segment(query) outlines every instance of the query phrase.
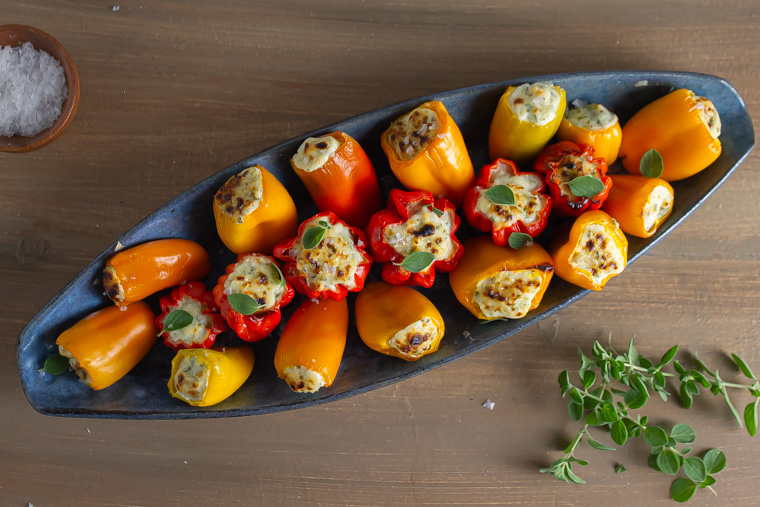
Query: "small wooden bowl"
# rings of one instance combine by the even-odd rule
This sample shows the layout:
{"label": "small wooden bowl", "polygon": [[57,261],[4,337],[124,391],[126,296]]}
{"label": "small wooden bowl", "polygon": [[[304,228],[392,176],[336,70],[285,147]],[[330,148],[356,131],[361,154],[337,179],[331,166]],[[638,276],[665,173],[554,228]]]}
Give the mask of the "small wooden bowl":
{"label": "small wooden bowl", "polygon": [[8,46],[15,47],[27,42],[31,43],[35,49],[45,51],[55,58],[63,68],[65,76],[67,89],[67,95],[63,102],[60,115],[50,127],[32,136],[25,136],[15,135],[11,137],[0,136],[0,152],[20,153],[32,151],[51,143],[63,133],[71,122],[76,112],[80,96],[80,85],[78,73],[73,61],[68,53],[60,43],[46,32],[30,26],[11,24],[9,25],[0,25],[0,47]]}

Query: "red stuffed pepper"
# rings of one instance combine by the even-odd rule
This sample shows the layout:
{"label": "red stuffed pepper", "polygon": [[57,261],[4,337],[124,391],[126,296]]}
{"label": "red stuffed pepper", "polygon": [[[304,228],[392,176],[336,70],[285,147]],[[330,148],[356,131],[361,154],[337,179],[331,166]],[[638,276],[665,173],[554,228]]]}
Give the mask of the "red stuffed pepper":
{"label": "red stuffed pepper", "polygon": [[429,191],[418,191],[408,192],[397,189],[392,189],[388,201],[387,208],[373,215],[367,229],[374,258],[378,262],[387,263],[383,266],[382,277],[386,282],[397,285],[418,285],[431,288],[435,279],[435,271],[447,272],[453,271],[463,254],[463,247],[454,235],[460,223],[453,204],[445,199],[435,199]]}
{"label": "red stuffed pepper", "polygon": [[349,226],[332,212],[328,211],[319,213],[303,222],[300,226],[296,237],[283,241],[274,248],[274,256],[285,262],[284,269],[285,276],[297,291],[311,298],[328,298],[339,301],[345,298],[349,292],[357,292],[362,289],[372,263],[372,258],[367,252],[367,238],[361,229]]}
{"label": "red stuffed pepper", "polygon": [[546,147],[539,155],[534,164],[535,170],[545,174],[545,180],[550,192],[553,203],[553,209],[562,215],[571,216],[578,216],[586,211],[600,209],[613,184],[611,178],[607,174],[607,165],[603,158],[594,158],[594,151],[591,146],[583,144],[577,144],[567,141],[563,141]]}
{"label": "red stuffed pepper", "polygon": [[253,253],[239,255],[236,262],[227,266],[225,275],[221,276],[213,291],[215,301],[230,327],[243,341],[254,342],[266,338],[281,320],[281,308],[289,303],[294,297],[293,287],[285,278],[280,270],[279,264],[273,257],[261,254]]}
{"label": "red stuffed pepper", "polygon": [[545,194],[546,187],[541,174],[532,172],[520,172],[514,162],[500,158],[492,163],[482,167],[475,187],[471,188],[465,198],[463,211],[468,222],[474,227],[484,232],[491,232],[494,243],[500,246],[507,246],[511,233],[523,233],[535,238],[545,229],[551,209],[551,197]]}
{"label": "red stuffed pepper", "polygon": [[[207,291],[203,282],[195,281],[176,287],[170,294],[161,298],[160,303],[162,312],[155,320],[155,325],[162,332],[165,345],[175,351],[187,348],[211,348],[218,334],[225,331],[227,327],[224,317],[220,314],[211,291]],[[182,312],[175,314],[166,321],[168,316],[178,310]]]}

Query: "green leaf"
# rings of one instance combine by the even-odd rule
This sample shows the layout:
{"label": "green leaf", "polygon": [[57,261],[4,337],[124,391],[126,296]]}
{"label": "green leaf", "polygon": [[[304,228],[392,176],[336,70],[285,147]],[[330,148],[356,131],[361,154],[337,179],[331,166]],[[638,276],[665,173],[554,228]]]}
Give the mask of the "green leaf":
{"label": "green leaf", "polygon": [[274,283],[281,287],[286,285],[286,281],[284,276],[279,267],[273,263],[268,264],[269,268],[270,276]]}
{"label": "green leaf", "polygon": [[439,217],[444,215],[444,211],[443,211],[439,209],[434,206],[431,206],[431,208],[432,212],[436,214]]}
{"label": "green leaf", "polygon": [[159,338],[164,333],[178,330],[191,325],[194,319],[193,315],[184,310],[178,309],[170,312],[164,320],[162,331],[158,334]]}
{"label": "green leaf", "polygon": [[688,479],[682,478],[678,478],[671,484],[670,491],[670,497],[675,501],[681,503],[686,502],[692,498],[696,490],[696,484]]}
{"label": "green leaf", "polygon": [[302,238],[302,244],[304,249],[311,249],[317,246],[321,241],[326,231],[326,228],[318,226],[313,226],[306,230]]}
{"label": "green leaf", "polygon": [[601,405],[600,418],[604,423],[610,423],[618,421],[619,417],[617,412],[614,406],[610,402],[606,402]]}
{"label": "green leaf", "polygon": [[63,373],[68,370],[69,364],[69,359],[59,354],[54,354],[46,359],[43,366],[42,370],[49,374],[54,375],[59,375]]}
{"label": "green leaf", "polygon": [[714,484],[717,482],[715,478],[709,475],[708,474],[704,481],[700,484],[700,488],[705,488]]}
{"label": "green leaf", "polygon": [[570,181],[568,184],[570,190],[575,196],[589,198],[593,197],[604,191],[605,187],[601,180],[595,177],[586,175],[577,177]]}
{"label": "green leaf", "polygon": [[599,442],[594,439],[589,435],[588,436],[588,442],[591,447],[598,450],[609,451],[614,451],[615,449],[611,447],[605,445]]}
{"label": "green leaf", "polygon": [[665,449],[657,456],[657,464],[662,472],[671,475],[676,475],[680,467],[680,464],[678,456],[673,450]]}
{"label": "green leaf", "polygon": [[747,430],[750,436],[755,436],[757,430],[758,410],[758,403],[760,400],[756,399],[755,401],[747,405],[744,411],[744,418]]}
{"label": "green leaf", "polygon": [[678,423],[672,428],[670,436],[674,440],[679,443],[687,444],[691,444],[695,441],[696,437],[695,431],[688,425],[683,423]]}
{"label": "green leaf", "polygon": [[639,366],[639,356],[637,351],[635,347],[633,338],[632,337],[629,341],[627,357],[628,355],[628,361],[635,366]]}
{"label": "green leaf", "polygon": [[662,357],[659,363],[660,367],[664,366],[671,362],[677,354],[679,347],[677,344],[668,350]]}
{"label": "green leaf", "polygon": [[604,401],[609,403],[613,403],[614,399],[612,393],[605,389],[601,391],[601,397]]}
{"label": "green leaf", "polygon": [[726,464],[726,459],[725,455],[721,450],[717,449],[710,449],[703,458],[703,461],[706,469],[706,473],[710,474],[714,474],[719,472],[725,468]]}
{"label": "green leaf", "polygon": [[648,390],[643,380],[641,375],[637,373],[633,373],[631,376],[631,386],[647,398],[649,398]]}
{"label": "green leaf", "polygon": [[594,383],[596,379],[596,375],[595,372],[591,371],[586,371],[584,375],[583,376],[583,385],[585,389],[589,389]]}
{"label": "green leaf", "polygon": [[663,428],[658,426],[652,426],[648,427],[644,430],[643,437],[647,444],[653,447],[666,445],[668,440],[667,434]]}
{"label": "green leaf", "polygon": [[575,474],[576,473],[572,472],[571,468],[569,466],[566,470],[567,476],[571,482],[578,484],[585,484],[586,482]]}
{"label": "green leaf", "polygon": [[676,372],[680,375],[684,374],[686,371],[684,367],[677,361],[676,360],[673,364],[673,366]]}
{"label": "green leaf", "polygon": [[495,185],[488,189],[485,193],[486,198],[496,205],[515,205],[515,197],[511,188],[505,185]]}
{"label": "green leaf", "polygon": [[558,378],[558,382],[563,396],[564,397],[567,392],[572,388],[569,378],[569,374],[567,370],[561,372]]}
{"label": "green leaf", "polygon": [[628,431],[625,424],[619,420],[613,423],[611,427],[611,432],[610,432],[612,440],[617,444],[621,446],[625,444],[628,438]]}
{"label": "green leaf", "polygon": [[584,397],[581,393],[577,388],[573,388],[570,392],[570,399],[571,403],[577,404],[582,406],[584,402]]}
{"label": "green leaf", "polygon": [[242,315],[249,315],[253,314],[258,310],[260,306],[256,300],[249,295],[237,293],[228,294],[228,301],[231,307],[237,312]]}
{"label": "green leaf", "polygon": [[575,421],[579,421],[583,414],[583,406],[572,402],[568,403],[568,413],[571,418]]}
{"label": "green leaf", "polygon": [[648,466],[654,470],[661,472],[660,468],[657,464],[657,454],[651,454],[648,459]]}
{"label": "green leaf", "polygon": [[320,220],[319,223],[325,230],[326,228],[326,230],[331,228],[331,226],[328,221],[324,220]]}
{"label": "green leaf", "polygon": [[653,385],[655,389],[656,390],[658,391],[663,390],[666,384],[666,380],[665,377],[663,373],[659,371],[658,371],[654,374],[653,379]]}
{"label": "green leaf", "polygon": [[640,161],[640,171],[643,176],[650,178],[659,178],[663,172],[664,166],[662,157],[658,151],[650,148],[642,157]]}
{"label": "green leaf", "polygon": [[685,409],[690,409],[692,405],[693,399],[692,395],[687,388],[686,384],[682,383],[679,390],[680,394],[681,403]]}
{"label": "green leaf", "polygon": [[653,366],[652,362],[647,359],[648,358],[642,357],[640,355],[639,360],[640,366],[648,369],[653,367]]}
{"label": "green leaf", "polygon": [[599,426],[603,424],[600,420],[596,412],[590,412],[586,417],[584,421],[587,424],[591,426]]}
{"label": "green leaf", "polygon": [[700,458],[696,457],[689,457],[684,460],[683,468],[686,475],[692,480],[698,483],[703,482],[706,478],[706,473],[705,466],[703,462]]}
{"label": "green leaf", "polygon": [[690,447],[685,447],[681,449],[681,454],[684,455],[685,455],[691,452],[692,448]]}
{"label": "green leaf", "polygon": [[428,269],[435,259],[435,257],[431,252],[419,251],[418,252],[414,252],[406,256],[401,263],[395,263],[395,264],[412,273],[419,273]]}
{"label": "green leaf", "polygon": [[732,353],[732,357],[734,361],[743,374],[749,378],[755,380],[757,380],[751,369],[749,367],[744,360],[737,355]]}
{"label": "green leaf", "polygon": [[625,472],[627,470],[626,467],[621,464],[617,464],[615,467],[615,473],[618,474]]}
{"label": "green leaf", "polygon": [[526,243],[530,245],[534,239],[530,235],[523,233],[516,232],[512,232],[509,237],[508,242],[510,247],[514,249],[518,249],[525,245]]}
{"label": "green leaf", "polygon": [[635,389],[631,389],[624,397],[625,402],[627,407],[633,409],[637,409],[642,407],[646,404],[647,400],[647,396],[641,393]]}
{"label": "green leaf", "polygon": [[595,342],[592,349],[593,355],[595,358],[602,359],[606,359],[607,355],[607,354],[602,345],[597,341],[595,341]]}

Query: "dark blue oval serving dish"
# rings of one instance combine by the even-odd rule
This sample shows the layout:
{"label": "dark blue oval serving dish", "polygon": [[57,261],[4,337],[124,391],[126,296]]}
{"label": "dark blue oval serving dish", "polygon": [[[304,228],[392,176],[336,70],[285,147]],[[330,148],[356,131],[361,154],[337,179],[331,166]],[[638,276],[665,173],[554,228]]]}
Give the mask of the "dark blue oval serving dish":
{"label": "dark blue oval serving dish", "polygon": [[[159,341],[145,359],[124,378],[104,391],[91,391],[70,372],[55,377],[39,371],[46,358],[58,351],[54,344],[58,334],[91,312],[112,304],[103,294],[101,272],[107,258],[115,252],[116,242],[81,272],[33,318],[21,332],[17,345],[18,366],[25,395],[35,410],[48,415],[101,418],[166,419],[224,417],[271,413],[334,401],[403,380],[445,364],[500,341],[562,309],[589,292],[554,277],[540,307],[521,320],[481,324],[456,301],[448,285],[447,276],[437,275],[434,287],[422,290],[436,305],[445,319],[446,333],[438,352],[412,363],[376,353],[363,345],[351,321],[347,344],[339,374],[333,385],[312,395],[296,394],[276,375],[273,364],[274,350],[282,327],[301,300],[284,308],[282,325],[267,339],[254,345],[257,365],[245,385],[229,399],[213,407],[194,408],[169,396],[167,387],[173,353]],[[603,72],[540,76],[476,86],[415,99],[373,111],[289,140],[241,161],[185,191],[139,223],[117,241],[125,248],[157,238],[180,237],[195,240],[207,249],[214,263],[206,284],[211,288],[235,256],[225,248],[217,236],[211,208],[213,194],[231,175],[254,163],[263,165],[285,184],[298,206],[301,221],[317,212],[313,202],[288,163],[304,138],[337,130],[349,132],[364,148],[374,164],[385,194],[397,185],[380,146],[380,135],[394,118],[429,100],[441,100],[459,125],[466,142],[476,171],[488,161],[487,150],[488,129],[497,101],[508,85],[539,81],[553,82],[566,90],[569,103],[577,98],[602,103],[617,114],[623,124],[640,108],[674,89],[688,88],[712,100],[722,117],[722,153],[714,164],[691,178],[673,183],[677,199],[671,216],[652,239],[629,238],[629,263],[634,261],[668,234],[709,197],[741,163],[754,147],[754,128],[740,96],[731,84],[717,77],[690,73],[660,72]],[[230,330],[217,343],[240,343]],[[460,240],[476,232],[463,223]],[[147,299],[157,312],[159,294]],[[368,281],[378,278],[379,269],[374,268]],[[610,170],[619,171],[619,161]],[[353,309],[354,294],[348,302]]]}

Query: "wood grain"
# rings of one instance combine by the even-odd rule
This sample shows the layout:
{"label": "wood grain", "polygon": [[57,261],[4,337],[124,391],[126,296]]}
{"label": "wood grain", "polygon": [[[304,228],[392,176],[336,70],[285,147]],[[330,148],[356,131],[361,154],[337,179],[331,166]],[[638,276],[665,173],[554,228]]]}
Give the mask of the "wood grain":
{"label": "wood grain", "polygon": [[[760,350],[755,345],[760,310],[759,243],[757,228],[760,159],[755,151],[706,205],[608,287],[505,342],[409,381],[325,406],[280,414],[214,421],[139,422],[62,419],[37,415],[24,400],[16,370],[15,340],[26,321],[95,256],[148,213],[194,183],[259,150],[319,126],[401,100],[473,84],[559,72],[622,69],[695,71],[718,75],[732,82],[743,96],[757,131],[760,116],[758,15],[755,3],[747,0],[609,2],[548,0],[543,2],[425,0],[416,2],[124,1],[117,11],[102,1],[3,0],[0,22],[30,24],[51,33],[68,49],[81,75],[81,102],[75,119],[63,137],[36,153],[0,155],[0,401],[0,504],[5,505],[392,505],[668,505],[668,478],[646,468],[646,445],[636,441],[613,453],[582,450],[592,464],[582,470],[587,486],[568,486],[536,471],[557,458],[577,427],[567,416],[555,382],[560,370],[577,367],[575,351],[611,334],[616,345],[634,335],[642,353],[657,357],[674,342],[697,352],[729,378],[739,378],[724,354],[735,351],[760,370]],[[656,421],[671,423],[689,418],[698,434],[695,450],[720,446],[728,456],[728,468],[718,476],[718,499],[701,490],[692,505],[756,505],[760,465],[760,446],[734,423],[720,400],[700,396],[689,413],[674,403],[651,402],[646,408]],[[486,398],[496,402],[493,412],[480,406]],[[612,473],[617,462],[629,468],[623,475]],[[750,401],[739,393],[738,405]]]}

